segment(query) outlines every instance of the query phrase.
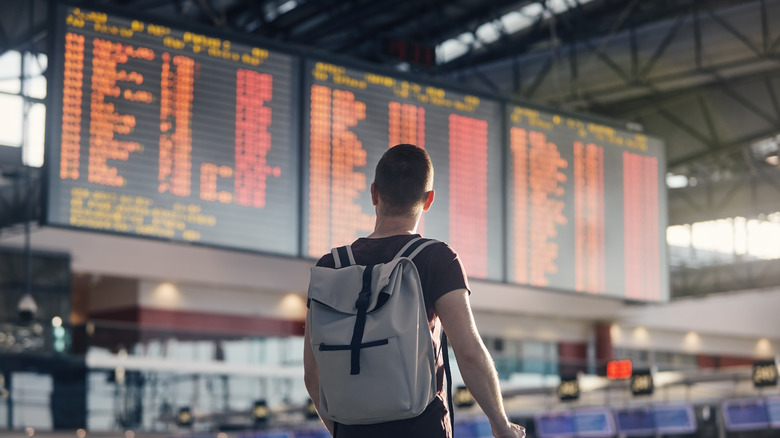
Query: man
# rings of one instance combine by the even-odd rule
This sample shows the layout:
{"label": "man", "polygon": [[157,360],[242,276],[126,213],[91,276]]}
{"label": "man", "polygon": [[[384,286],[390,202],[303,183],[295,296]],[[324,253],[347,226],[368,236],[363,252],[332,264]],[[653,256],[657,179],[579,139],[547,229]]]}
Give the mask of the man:
{"label": "man", "polygon": [[[494,365],[478,333],[470,307],[468,296],[470,292],[466,275],[457,254],[444,243],[437,243],[424,248],[413,260],[419,271],[434,348],[438,352],[441,329],[445,331],[456,356],[461,374],[472,395],[488,417],[494,437],[525,437],[524,428],[509,422],[505,412]],[[428,211],[434,199],[433,182],[433,169],[428,153],[415,145],[401,144],[388,149],[377,165],[374,181],[371,186],[371,197],[376,210],[376,220],[374,233],[351,244],[356,264],[364,265],[389,262],[407,242],[418,236],[416,229],[423,211]],[[437,395],[422,414],[414,418],[369,425],[345,425],[322,419],[328,430],[335,438],[370,437],[405,437],[443,438],[452,436],[443,382],[444,378],[442,355],[437,355]],[[309,339],[309,326],[305,330],[304,354],[305,382],[309,395],[319,410],[319,374]],[[330,253],[318,260],[317,266],[334,267],[335,263]]]}

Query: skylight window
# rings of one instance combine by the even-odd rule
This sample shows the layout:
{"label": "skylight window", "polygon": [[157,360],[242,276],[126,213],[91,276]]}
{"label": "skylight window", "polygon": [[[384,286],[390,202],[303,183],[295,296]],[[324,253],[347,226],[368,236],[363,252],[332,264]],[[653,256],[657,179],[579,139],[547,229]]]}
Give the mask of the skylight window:
{"label": "skylight window", "polygon": [[761,215],[757,218],[738,217],[671,226],[667,228],[667,242],[671,247],[686,248],[691,248],[695,250],[734,256],[747,256],[753,259],[771,260],[780,258],[780,212],[775,212],[767,215]]}
{"label": "skylight window", "polygon": [[[475,32],[476,38],[470,33],[466,33],[472,36],[470,41],[464,39],[462,34],[455,38],[443,42],[436,47],[437,61],[442,64],[456,59],[468,53],[470,49],[477,48],[491,44],[499,40],[502,32],[508,35],[518,32],[529,27],[538,20],[548,18],[555,14],[559,14],[566,11],[578,4],[571,0],[547,0],[529,4],[515,11],[508,12],[497,20],[492,20],[479,26]],[[590,2],[592,0],[578,0],[580,5]]]}

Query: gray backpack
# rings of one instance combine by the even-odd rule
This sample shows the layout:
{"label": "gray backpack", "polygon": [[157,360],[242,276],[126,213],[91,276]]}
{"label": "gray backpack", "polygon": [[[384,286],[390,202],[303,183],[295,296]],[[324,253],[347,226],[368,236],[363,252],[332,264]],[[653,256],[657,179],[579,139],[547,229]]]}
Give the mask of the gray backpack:
{"label": "gray backpack", "polygon": [[[350,245],[332,249],[336,268],[312,267],[308,295],[310,308],[307,321],[311,343],[320,376],[320,416],[344,424],[370,424],[416,417],[423,412],[436,395],[435,364],[436,360],[418,271],[411,259],[436,240],[417,238],[406,244],[391,262],[366,266],[356,265]],[[445,355],[445,364],[450,385],[448,361]],[[446,355],[446,339],[442,339],[442,349]]]}

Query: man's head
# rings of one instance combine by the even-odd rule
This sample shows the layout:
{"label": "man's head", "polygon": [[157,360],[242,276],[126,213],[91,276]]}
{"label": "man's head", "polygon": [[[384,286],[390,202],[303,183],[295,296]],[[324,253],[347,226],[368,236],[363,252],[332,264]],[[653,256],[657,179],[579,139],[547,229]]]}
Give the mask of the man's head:
{"label": "man's head", "polygon": [[433,179],[433,167],[426,150],[410,144],[399,144],[387,150],[377,164],[372,191],[382,199],[382,214],[393,216],[413,215],[418,213],[421,208],[429,206],[432,201]]}

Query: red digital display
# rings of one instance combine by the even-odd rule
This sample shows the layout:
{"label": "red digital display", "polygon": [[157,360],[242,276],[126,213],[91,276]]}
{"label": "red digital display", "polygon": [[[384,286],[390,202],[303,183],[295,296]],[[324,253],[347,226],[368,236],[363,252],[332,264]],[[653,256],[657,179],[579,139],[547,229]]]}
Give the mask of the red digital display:
{"label": "red digital display", "polygon": [[289,194],[298,190],[299,159],[293,122],[297,119],[295,86],[296,64],[292,56],[224,39],[77,8],[63,8],[59,16],[57,52],[52,55],[57,73],[54,83],[63,85],[52,95],[58,100],[50,112],[56,128],[51,147],[47,148],[49,176],[47,222],[51,224],[292,255],[298,254],[298,209],[297,197]]}
{"label": "red digital display", "polygon": [[663,230],[667,221],[663,181],[663,145],[657,139],[581,120],[509,104],[507,111],[509,118],[508,134],[510,154],[507,179],[508,247],[508,281],[520,284],[645,301],[668,300],[668,276]]}
{"label": "red digital display", "polygon": [[305,66],[308,73],[308,144],[306,197],[308,212],[304,238],[305,254],[317,258],[333,247],[346,244],[373,231],[375,214],[370,199],[369,189],[376,163],[387,148],[399,143],[411,143],[427,149],[435,169],[434,187],[437,198],[431,210],[424,215],[417,232],[449,242],[459,253],[470,276],[501,280],[503,273],[500,206],[502,201],[501,190],[500,106],[497,102],[400,79],[321,62],[310,62]]}
{"label": "red digital display", "polygon": [[607,362],[607,370],[606,374],[607,378],[613,380],[617,380],[628,379],[632,377],[632,362],[629,360],[615,360]]}

